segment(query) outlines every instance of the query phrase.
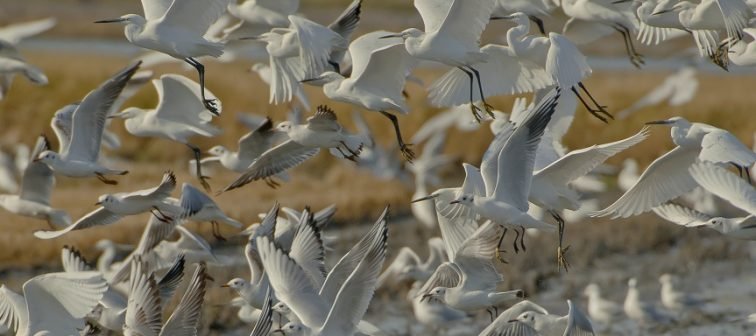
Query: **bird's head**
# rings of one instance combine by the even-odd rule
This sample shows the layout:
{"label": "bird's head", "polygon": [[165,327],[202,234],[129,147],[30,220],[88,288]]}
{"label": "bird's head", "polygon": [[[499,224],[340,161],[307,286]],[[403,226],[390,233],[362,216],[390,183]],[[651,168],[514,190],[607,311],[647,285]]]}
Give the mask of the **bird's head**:
{"label": "bird's head", "polygon": [[258,73],[269,67],[267,64],[263,63],[256,63],[251,66],[251,70]]}
{"label": "bird's head", "polygon": [[588,296],[595,295],[600,293],[600,289],[598,285],[595,283],[591,283],[584,289],[583,294],[584,296]]}
{"label": "bird's head", "polygon": [[142,17],[138,15],[134,14],[127,14],[118,18],[112,19],[98,20],[93,23],[121,23],[125,25],[132,24],[142,26],[146,23],[146,20]]}
{"label": "bird's head", "polygon": [[733,226],[737,226],[737,222],[728,220],[722,217],[715,217],[710,219],[707,223],[713,229],[718,231],[722,233],[726,233],[732,230]]}
{"label": "bird's head", "polygon": [[290,313],[291,311],[289,307],[283,302],[279,302],[273,306],[272,309],[274,311],[282,315],[286,315]]}
{"label": "bird's head", "polygon": [[116,113],[110,116],[110,118],[118,118],[126,120],[134,118],[139,115],[142,111],[141,109],[134,107],[130,107],[118,113]]}
{"label": "bird's head", "polygon": [[113,195],[109,194],[105,194],[98,197],[98,201],[94,205],[106,207],[116,202],[116,198]]}
{"label": "bird's head", "polygon": [[221,156],[227,153],[227,149],[224,146],[218,145],[211,148],[207,151],[209,155],[210,154],[216,156]]}
{"label": "bird's head", "polygon": [[528,311],[523,313],[518,316],[512,321],[518,321],[528,325],[532,327],[535,325],[536,316],[537,314],[536,313],[531,311]]}
{"label": "bird's head", "polygon": [[289,121],[283,121],[276,126],[276,130],[283,132],[289,132],[292,128],[293,124]]}
{"label": "bird's head", "polygon": [[429,302],[433,299],[443,302],[444,302],[446,292],[446,288],[442,287],[436,287],[429,292],[423,295],[422,296],[420,301],[428,300]]}
{"label": "bird's head", "polygon": [[98,241],[97,241],[95,245],[95,248],[102,251],[113,248],[114,246],[114,242],[108,239],[102,239]]}
{"label": "bird's head", "polygon": [[516,25],[522,25],[529,24],[529,16],[521,12],[517,12],[512,14],[504,16],[493,16],[489,19],[492,20],[509,20],[513,21]]}
{"label": "bird's head", "polygon": [[659,282],[662,284],[671,284],[674,282],[675,278],[673,275],[666,273],[664,274],[662,274],[659,278]]}
{"label": "bird's head", "polygon": [[470,205],[472,204],[474,200],[474,196],[470,194],[463,194],[458,197],[449,203],[451,204],[455,204]]}
{"label": "bird's head", "polygon": [[635,278],[630,278],[628,281],[628,287],[633,288],[635,288],[637,285],[637,279]]}
{"label": "bird's head", "polygon": [[240,278],[234,278],[226,283],[226,284],[221,285],[221,287],[234,289],[236,290],[240,290],[244,288],[247,284],[248,283],[244,280]]}
{"label": "bird's head", "polygon": [[274,335],[276,333],[280,333],[287,336],[299,335],[303,335],[304,333],[304,326],[298,323],[289,322],[280,328],[273,331]]}
{"label": "bird's head", "polygon": [[38,156],[34,161],[37,162],[41,162],[49,165],[60,160],[59,154],[55,152],[47,150],[42,152]]}

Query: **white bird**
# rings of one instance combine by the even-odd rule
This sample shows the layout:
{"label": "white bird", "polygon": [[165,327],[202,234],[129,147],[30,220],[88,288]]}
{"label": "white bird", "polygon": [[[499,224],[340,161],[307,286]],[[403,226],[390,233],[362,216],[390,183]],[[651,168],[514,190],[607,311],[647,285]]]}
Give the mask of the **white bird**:
{"label": "white bird", "polygon": [[416,254],[412,248],[406,246],[401,248],[394,259],[379,277],[376,287],[379,288],[386,284],[409,280],[424,283],[445,260],[444,241],[438,237],[434,237],[428,240],[428,257],[424,261]]}
{"label": "white bird", "polygon": [[129,171],[108,168],[98,164],[102,138],[108,114],[112,105],[118,97],[130,79],[138,70],[140,63],[138,62],[122,70],[95,89],[89,92],[78,106],[73,115],[73,124],[70,141],[66,147],[61,148],[59,153],[48,150],[38,154],[37,159],[50,166],[55,173],[73,177],[80,177],[97,176],[99,180],[107,184],[117,184],[117,182],[109,179],[104,176],[113,174],[124,175]]}
{"label": "white bird", "polygon": [[176,181],[175,176],[170,170],[164,174],[159,185],[152,188],[130,192],[111,194],[105,194],[100,196],[95,204],[101,207],[83,216],[73,224],[68,226],[63,229],[55,231],[35,231],[34,236],[41,239],[51,239],[59,237],[72,231],[85,229],[97,226],[108,225],[116,222],[126,216],[135,215],[150,211],[157,211],[159,216],[166,216],[159,213],[163,200],[169,196],[176,186]]}
{"label": "white bird", "polygon": [[467,238],[455,254],[449,256],[449,261],[440,265],[425,283],[418,293],[423,299],[440,301],[455,309],[470,312],[487,309],[493,318],[498,305],[523,297],[523,290],[497,291],[497,284],[504,279],[496,269],[492,261],[499,248],[499,237],[503,235],[503,228],[495,223],[487,222]]}
{"label": "white bird", "polygon": [[60,273],[50,273],[37,276],[23,283],[23,296],[14,292],[4,285],[0,286],[0,323],[7,328],[14,331],[16,336],[37,336],[41,335],[56,336],[65,336],[77,334],[79,329],[84,327],[85,318],[93,309],[103,297],[103,293],[108,289],[108,285],[98,272],[64,272]]}
{"label": "white bird", "polygon": [[742,0],[705,0],[698,3],[694,3],[689,1],[679,1],[670,8],[656,11],[656,15],[667,12],[677,13],[680,22],[685,29],[690,30],[716,30],[725,31],[729,41],[737,41],[743,38],[743,29],[748,27],[749,21],[753,16],[753,10]]}
{"label": "white bird", "polygon": [[239,177],[225,188],[223,192],[235,189],[254,181],[272,176],[297,166],[318,153],[321,148],[334,149],[344,157],[353,161],[359,154],[364,142],[362,137],[348,134],[339,123],[334,111],[324,105],[319,106],[315,115],[307,119],[307,124],[298,125],[287,122],[280,123],[277,128],[287,134],[289,139],[278,145],[266,151]]}
{"label": "white bird", "polygon": [[197,335],[197,328],[199,324],[206,290],[206,280],[210,278],[206,273],[206,267],[203,263],[198,265],[179,303],[163,325],[162,320],[162,302],[156,280],[141,258],[136,258],[131,264],[130,286],[128,304],[123,332],[125,336],[140,336]]}
{"label": "white bird", "polygon": [[[429,195],[428,188],[428,184],[438,185],[440,180],[437,174],[438,170],[452,161],[450,157],[442,154],[444,144],[446,137],[446,132],[438,132],[423,146],[423,151],[420,157],[407,167],[414,175],[415,191],[412,196],[412,200],[424,198]],[[411,210],[414,217],[427,228],[432,229],[437,227],[438,223],[435,206],[432,202],[411,202]]]}
{"label": "white bird", "polygon": [[12,44],[0,39],[0,101],[4,98],[9,90],[13,80],[16,74],[21,74],[31,82],[37,85],[47,85],[48,79],[42,70],[37,67],[26,62],[25,60]]}
{"label": "white bird", "polygon": [[623,307],[619,304],[606,299],[601,296],[601,290],[598,284],[594,283],[590,283],[584,290],[583,295],[587,297],[587,311],[592,321],[596,322],[604,326],[609,326],[614,323],[622,320],[624,314]]}
{"label": "white bird", "polygon": [[481,164],[482,186],[475,188],[480,192],[472,194],[468,193],[459,195],[450,204],[460,204],[471,209],[473,213],[490,220],[499,225],[517,228],[531,228],[547,230],[555,230],[554,226],[534,218],[528,214],[528,197],[530,190],[537,147],[554,111],[560,92],[558,88],[539,101],[538,106],[529,112],[522,122],[514,130],[510,129],[497,134]]}
{"label": "white bird", "polygon": [[[205,189],[209,191],[210,187],[206,181],[206,177],[201,174],[200,158],[201,154],[199,147],[190,143],[188,138],[198,135],[206,137],[214,137],[222,132],[210,123],[214,115],[206,112],[197,93],[197,83],[183,76],[171,74],[166,74],[152,82],[158,93],[159,101],[155,109],[147,110],[134,107],[128,108],[113,116],[125,119],[125,127],[130,134],[141,137],[154,137],[168,139],[185,145],[191,149],[194,155],[199,179]],[[217,105],[216,113],[220,113],[221,106]],[[207,96],[214,97],[212,93],[206,91]]]}
{"label": "white bird", "polygon": [[256,322],[252,332],[250,336],[268,336],[273,323],[272,317],[273,309],[273,294],[272,289],[268,289],[265,298],[265,302],[261,310],[260,309],[259,317]]}
{"label": "white bird", "polygon": [[[252,65],[251,70],[255,72],[261,79],[262,81],[270,87],[280,81],[280,79],[273,79],[273,71],[271,67],[267,64],[263,63],[256,63]],[[306,93],[301,85],[297,84],[293,84],[292,90],[294,90],[293,95],[297,100],[302,107],[306,110],[310,110],[310,105],[309,100]],[[252,0],[247,2],[253,2]]]}
{"label": "white bird", "polygon": [[[276,142],[287,138],[284,132],[274,127],[270,118],[265,118],[261,124],[250,132],[241,137],[238,141],[238,151],[234,152],[221,145],[215,146],[209,149],[208,153],[213,156],[201,160],[202,164],[214,161],[218,161],[224,167],[238,173],[243,173],[266,151],[273,147]],[[273,187],[278,185],[273,179],[265,179],[266,183]],[[278,174],[285,180],[288,178],[285,174]]]}
{"label": "white bird", "polygon": [[[491,57],[480,50],[480,37],[488,23],[495,6],[495,0],[488,0],[476,1],[474,5],[470,5],[468,1],[454,0],[433,1],[429,0],[415,0],[414,5],[423,20],[424,26],[424,31],[414,28],[407,29],[398,34],[387,35],[393,37],[401,37],[408,53],[418,59],[437,62],[460,69],[469,77],[469,98],[470,108],[476,120],[480,120],[479,112],[483,110],[491,116],[493,109],[486,101],[480,73],[476,67],[480,64],[485,62]],[[474,105],[473,95],[476,79],[480,98],[483,103],[483,109]]]}
{"label": "white bird", "polygon": [[701,307],[709,301],[703,297],[682,291],[679,287],[680,278],[674,275],[665,273],[658,278],[661,285],[661,291],[660,293],[661,301],[665,308],[669,309],[675,312],[682,313],[692,310],[701,310]]}
{"label": "white bird", "polygon": [[731,45],[727,54],[727,56],[732,63],[741,66],[748,66],[750,67],[756,65],[756,29],[752,28],[746,28],[742,31],[749,36],[748,42],[744,39],[737,42]]}
{"label": "white bird", "polygon": [[15,45],[28,38],[42,33],[54,27],[57,23],[57,19],[52,17],[48,18],[12,24],[0,27],[0,40],[2,40]]}
{"label": "white bird", "polygon": [[640,177],[638,170],[638,163],[635,159],[631,158],[626,158],[622,163],[622,168],[619,173],[617,177],[617,184],[622,192],[626,192],[633,187]]}
{"label": "white bird", "polygon": [[749,167],[756,162],[756,154],[744,145],[731,132],[702,123],[692,123],[681,117],[674,117],[666,120],[649,122],[649,124],[671,125],[671,135],[673,142],[678,146],[655,160],[643,173],[637,182],[615,202],[604,209],[590,213],[594,217],[610,216],[614,218],[625,218],[649,211],[653,208],[694,189],[698,185],[687,169],[696,162],[729,163],[739,167]]}
{"label": "white bird", "polygon": [[409,109],[402,94],[406,79],[416,62],[407,52],[399,39],[390,38],[390,33],[383,31],[376,31],[361,36],[349,45],[349,51],[353,64],[351,75],[347,78],[337,72],[329,71],[312,78],[305,79],[304,82],[322,85],[324,94],[331,99],[348,103],[373,111],[377,111],[392,122],[400,149],[405,158],[410,161],[414,158],[414,154],[405,143],[402,137],[396,116],[388,111],[395,111],[401,114],[407,114]]}
{"label": "white bird", "polygon": [[277,297],[288,305],[303,323],[288,323],[278,330],[286,335],[353,335],[371,300],[380,270],[385,259],[387,232],[386,216],[388,207],[378,220],[360,242],[338,262],[331,271],[319,292],[315,287],[302,264],[291,259],[288,254],[277,247],[266,237],[256,238],[262,261]]}
{"label": "white bird", "polygon": [[536,24],[541,34],[547,35],[544,27],[543,20],[538,16],[548,16],[553,9],[558,6],[556,2],[545,0],[532,1],[526,0],[496,0],[496,4],[492,14],[493,17],[500,17],[509,15],[520,12],[526,14],[529,20]]}
{"label": "white bird", "polygon": [[223,53],[223,44],[206,40],[204,36],[210,26],[223,15],[230,0],[212,0],[208,1],[196,0],[142,0],[142,5],[144,12],[144,17],[134,14],[126,14],[117,19],[99,20],[94,23],[121,23],[125,25],[124,32],[128,41],[143,48],[160,52],[185,61],[197,70],[199,77],[199,92],[203,106],[216,115],[220,115],[220,106],[213,96],[208,100],[205,95],[205,75],[204,66],[195,58],[205,56],[220,57]]}
{"label": "white bird", "polygon": [[508,308],[497,316],[486,328],[482,330],[479,336],[510,335],[538,335],[538,333],[531,327],[525,324],[517,322],[515,319],[522,314],[526,312],[537,312],[544,315],[548,314],[547,310],[539,305],[527,300],[523,300]]}
{"label": "white bird", "polygon": [[561,6],[565,14],[570,17],[563,29],[563,34],[573,42],[580,45],[589,43],[608,35],[615,31],[619,32],[622,36],[626,51],[630,61],[635,67],[640,68],[645,62],[642,55],[637,52],[633,43],[633,33],[638,30],[639,21],[630,7],[620,3],[595,0],[561,0]]}
{"label": "white bird", "polygon": [[0,191],[3,191],[11,193],[16,193],[19,187],[16,178],[17,171],[23,174],[23,168],[17,170],[16,162],[12,156],[4,151],[0,150]]}
{"label": "white bird", "polygon": [[641,302],[639,292],[637,288],[637,281],[634,277],[628,280],[628,288],[626,297],[623,306],[624,312],[629,318],[644,326],[651,326],[657,324],[669,324],[675,320],[667,313],[658,309],[653,305],[649,303]]}
{"label": "white bird", "polygon": [[[480,128],[480,124],[470,117],[469,112],[466,106],[455,106],[435,114],[423,122],[419,129],[413,135],[411,142],[414,144],[420,143],[428,139],[434,134],[438,132],[443,132],[452,127],[463,132],[471,132]],[[495,121],[506,119],[506,116],[500,118],[497,112],[504,113],[499,111],[494,111]]]}
{"label": "white bird", "polygon": [[[21,189],[19,195],[0,195],[0,207],[9,212],[22,216],[37,218],[46,220],[51,228],[55,229],[65,227],[71,224],[71,220],[66,211],[57,209],[50,206],[50,196],[55,183],[55,178],[50,167],[43,163],[33,161],[27,165],[23,173]],[[45,136],[40,136],[32,153],[33,157],[49,149],[49,145]]]}
{"label": "white bird", "polygon": [[689,66],[681,68],[671,75],[666,78],[660,85],[656,87],[629,107],[617,113],[617,119],[625,119],[631,114],[639,110],[664,103],[670,106],[678,106],[683,105],[691,101],[695,97],[698,90],[699,82],[696,77],[698,71],[695,67]]}
{"label": "white bird", "polygon": [[[524,312],[515,318],[515,320],[532,328],[539,333],[537,335],[548,336],[575,335],[581,335],[590,336],[595,335],[590,319],[574,305],[571,300],[567,300],[569,309],[567,315],[561,316],[546,313],[545,314],[538,310]],[[520,335],[527,335],[528,333],[517,334]]]}
{"label": "white bird", "polygon": [[197,222],[211,222],[214,237],[219,240],[224,240],[219,231],[219,223],[223,223],[230,226],[238,229],[242,227],[242,223],[235,219],[228,216],[210,196],[188,183],[182,184],[182,193],[180,199],[168,197],[159,207],[161,211],[168,214],[168,217],[178,217]]}
{"label": "white bird", "polygon": [[327,27],[299,16],[293,15],[288,16],[289,24],[288,28],[274,28],[269,32],[256,36],[242,38],[266,42],[266,50],[269,56],[270,80],[270,103],[276,104],[291,101],[296,92],[302,91],[299,81],[317,76],[324,72],[331,65],[338,69],[340,60],[338,54],[347,48],[349,36],[356,29],[361,11],[361,0],[354,0],[336,20]]}
{"label": "white bird", "polygon": [[179,239],[175,241],[169,241],[165,240],[161,242],[154,248],[154,252],[158,259],[158,264],[166,264],[177,259],[180,256],[184,256],[187,262],[194,263],[205,262],[207,263],[222,264],[214,254],[210,245],[204,238],[192,232],[184,226],[180,225],[175,228],[179,235]]}
{"label": "white bird", "polygon": [[454,309],[442,303],[431,300],[426,300],[419,296],[418,292],[424,282],[418,281],[413,283],[412,287],[407,294],[407,299],[411,301],[414,315],[417,321],[425,325],[433,334],[439,334],[442,329],[449,329],[458,324],[466,325],[471,322],[470,318],[465,312]]}
{"label": "white bird", "polygon": [[[697,163],[690,167],[689,171],[694,180],[705,189],[717,196],[728,201],[735,206],[743,210],[752,216],[756,216],[756,190],[750,183],[750,179],[746,180],[739,178],[721,167],[708,163]],[[748,169],[753,163],[751,163],[744,166]],[[756,153],[751,152],[755,158]]]}

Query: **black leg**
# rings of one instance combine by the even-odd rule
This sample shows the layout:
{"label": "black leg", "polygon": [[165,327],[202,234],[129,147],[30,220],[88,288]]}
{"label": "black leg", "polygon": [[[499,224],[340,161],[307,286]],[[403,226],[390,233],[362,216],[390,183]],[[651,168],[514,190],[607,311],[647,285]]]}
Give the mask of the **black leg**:
{"label": "black leg", "polygon": [[474,104],[474,74],[463,67],[457,67],[462,71],[468,76],[470,85],[469,88],[469,98],[471,111],[476,121],[479,122],[481,121],[481,117],[479,113],[480,109]]}
{"label": "black leg", "polygon": [[506,253],[506,250],[501,250],[500,247],[505,237],[508,230],[507,228],[504,228],[503,232],[497,244],[496,257],[499,261],[506,264],[508,263],[501,255],[501,253]]}
{"label": "black leg", "polygon": [[578,82],[578,86],[587,94],[589,98],[595,106],[597,108],[597,112],[599,112],[611,119],[615,118],[606,110],[607,106],[600,105],[588,90],[586,86],[581,82]]}
{"label": "black leg", "polygon": [[613,27],[622,35],[626,50],[627,53],[631,62],[635,67],[640,68],[645,62],[642,56],[636,52],[635,48],[632,41],[632,37],[629,30],[625,27],[621,25],[617,25]]}
{"label": "black leg", "polygon": [[523,251],[526,251],[526,245],[525,247],[524,241],[526,230],[525,228],[521,226],[522,232],[520,236],[520,244]]}
{"label": "black leg", "polygon": [[545,36],[547,35],[545,31],[543,20],[536,16],[530,15],[528,15],[528,18],[537,25],[538,28],[540,33]]}
{"label": "black leg", "polygon": [[605,123],[608,123],[608,120],[604,117],[600,115],[598,111],[592,108],[580,94],[577,89],[573,86],[571,90],[577,97],[586,109],[587,111],[600,120]]}
{"label": "black leg", "polygon": [[197,71],[199,76],[201,97],[205,106],[209,111],[217,116],[220,115],[218,111],[217,106],[215,99],[206,99],[205,94],[205,73],[204,66],[194,58],[190,57],[185,59],[185,63],[186,62],[194,67]]}
{"label": "black leg", "polygon": [[201,184],[205,190],[205,191],[210,192],[211,190],[210,186],[206,180],[210,178],[205,176],[202,173],[201,162],[200,164],[201,156],[201,150],[197,146],[187,143],[186,145],[192,150],[195,160],[196,172]]}
{"label": "black leg", "polygon": [[411,144],[407,144],[404,142],[398,122],[398,120],[395,115],[384,111],[379,111],[380,113],[391,121],[394,128],[399,146],[402,154],[405,160],[411,163],[415,156],[414,152],[410,148]]}
{"label": "black leg", "polygon": [[558,225],[558,246],[557,253],[558,273],[563,267],[566,272],[568,272],[569,264],[566,259],[566,253],[568,248],[563,248],[563,241],[565,226],[565,222],[558,212],[551,210],[549,211],[553,218],[557,221]]}
{"label": "black leg", "polygon": [[226,240],[220,233],[219,227],[219,223],[216,221],[211,221],[212,229],[212,233],[215,238],[220,241],[226,241]]}
{"label": "black leg", "polygon": [[96,173],[97,178],[102,182],[108,185],[117,185],[118,183],[117,181],[109,179],[102,174],[98,173]]}
{"label": "black leg", "polygon": [[484,92],[482,86],[480,75],[479,71],[476,69],[470,66],[468,66],[469,70],[471,70],[475,76],[478,86],[480,96],[485,110],[488,115],[493,118],[494,116],[493,111],[493,107],[486,102]]}
{"label": "black leg", "polygon": [[518,243],[520,237],[520,233],[518,229],[514,228],[516,229],[513,229],[516,235],[514,240],[513,242],[513,246],[515,253],[519,253],[519,248],[517,243]]}

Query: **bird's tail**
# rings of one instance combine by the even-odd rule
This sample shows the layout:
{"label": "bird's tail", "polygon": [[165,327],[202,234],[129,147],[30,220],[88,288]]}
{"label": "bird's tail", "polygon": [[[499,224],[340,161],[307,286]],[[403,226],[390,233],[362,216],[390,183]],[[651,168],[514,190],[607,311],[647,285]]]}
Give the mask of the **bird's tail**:
{"label": "bird's tail", "polygon": [[502,292],[492,293],[488,295],[491,300],[490,300],[494,305],[498,305],[522,298],[524,297],[524,291],[517,289],[519,290],[514,290]]}

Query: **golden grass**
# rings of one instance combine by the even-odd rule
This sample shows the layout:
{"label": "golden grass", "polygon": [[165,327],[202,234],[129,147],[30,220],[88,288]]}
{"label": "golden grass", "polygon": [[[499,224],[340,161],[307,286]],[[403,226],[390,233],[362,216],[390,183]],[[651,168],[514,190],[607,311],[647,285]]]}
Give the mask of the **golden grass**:
{"label": "golden grass", "polygon": [[[317,158],[294,170],[292,180],[275,191],[259,182],[219,196],[217,200],[230,215],[248,224],[256,221],[256,214],[265,211],[275,199],[288,206],[300,207],[308,204],[317,208],[333,203],[338,205],[337,219],[342,223],[373,218],[384,204],[392,204],[395,213],[407,214],[410,191],[398,182],[377,181],[366,172],[322,154]],[[27,54],[30,61],[44,69],[50,78],[50,86],[35,87],[20,78],[16,80],[7,99],[0,101],[0,128],[3,143],[25,142],[30,145],[40,132],[53,136],[48,126],[50,116],[61,106],[81,99],[90,89],[128,63],[126,59],[91,57],[63,53],[55,55]],[[564,141],[569,148],[578,148],[619,139],[637,132],[645,121],[679,115],[729,129],[749,146],[756,126],[756,118],[752,118],[750,91],[756,81],[754,77],[702,75],[700,91],[693,102],[681,107],[660,107],[639,111],[628,119],[604,125],[579,108],[572,128]],[[135,138],[125,133],[117,120],[112,128],[124,138],[124,147],[115,154],[134,161],[120,166],[130,169],[131,174],[120,178],[120,187],[105,186],[94,179],[59,178],[52,205],[67,210],[74,219],[93,209],[93,203],[98,194],[150,187],[159,180],[162,171],[169,168],[176,171],[181,181],[196,182],[185,174],[190,153],[184,146],[161,140]],[[92,241],[105,237],[122,242],[136,242],[147,217],[137,216],[110,227],[78,232],[54,241],[37,241],[30,233],[47,226],[44,222],[19,217],[3,212],[0,266],[27,266],[56,260],[61,245],[91,246]],[[203,150],[218,143],[234,148],[238,137],[248,131],[235,122],[234,112],[248,111],[282,120],[287,107],[267,105],[267,89],[257,77],[247,72],[247,63],[222,64],[210,63],[208,67],[208,87],[222,99],[225,113],[214,123],[224,129],[224,134],[214,139],[196,139]],[[666,73],[620,72],[594,74],[586,83],[597,98],[614,112],[630,104],[663,79]],[[451,131],[445,151],[463,161],[477,163],[491,137],[485,127],[476,132],[463,133]],[[667,128],[658,127],[650,138],[609,161],[613,163],[631,155],[645,165],[671,147]],[[426,120],[440,109],[428,107],[422,87],[409,84],[411,114],[399,118],[407,138]],[[347,128],[354,129],[349,117],[352,106],[327,101],[317,88],[308,88],[313,105],[328,103],[333,107]],[[388,121],[374,113],[364,113],[381,144],[389,144],[394,140]],[[148,85],[128,104],[152,108],[156,102],[155,91]],[[214,177],[211,183],[216,190],[231,181],[236,175],[224,172]],[[193,78],[197,75],[174,64],[160,68],[161,72],[177,72]],[[495,106],[507,112],[513,97],[502,97],[489,100]],[[430,84],[439,72],[423,69],[415,74]],[[617,230],[633,230],[630,226],[616,225]],[[450,177],[460,177],[456,168]]]}

